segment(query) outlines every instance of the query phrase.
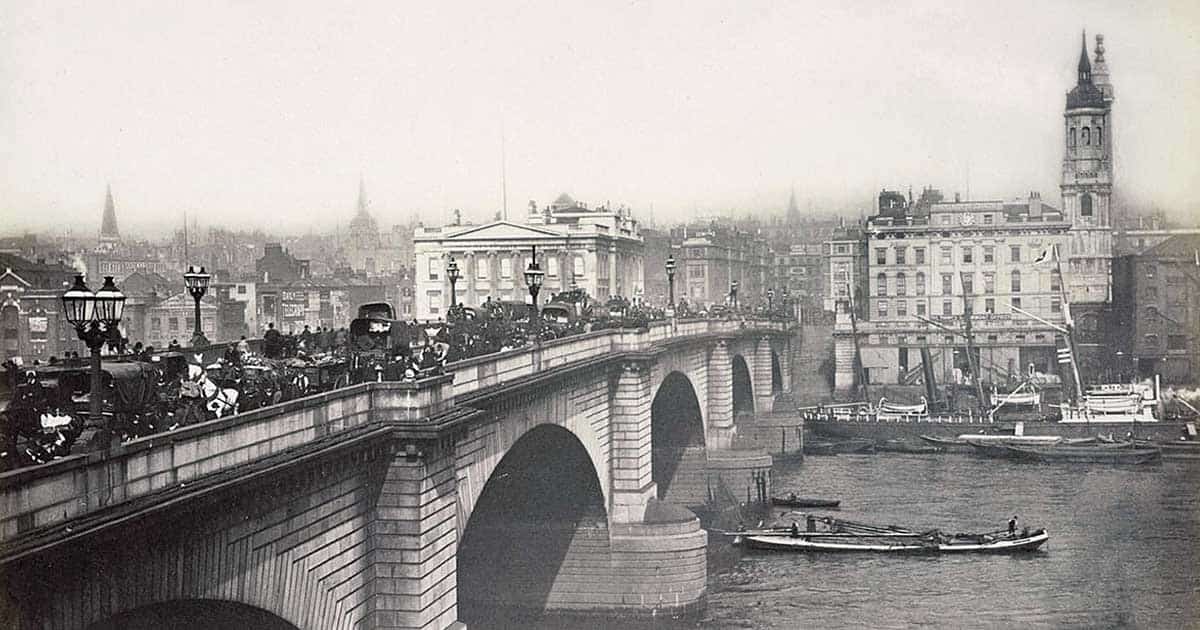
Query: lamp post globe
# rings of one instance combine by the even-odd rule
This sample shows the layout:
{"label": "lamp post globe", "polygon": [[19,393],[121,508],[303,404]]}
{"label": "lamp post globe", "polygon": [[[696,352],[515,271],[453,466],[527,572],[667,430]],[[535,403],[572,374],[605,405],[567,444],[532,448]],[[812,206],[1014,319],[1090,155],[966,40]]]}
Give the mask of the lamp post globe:
{"label": "lamp post globe", "polygon": [[540,323],[540,316],[538,306],[538,295],[544,279],[544,273],[537,262],[536,255],[536,248],[534,248],[532,260],[525,271],[524,276],[532,301],[532,317]]}
{"label": "lamp post globe", "polygon": [[739,282],[738,280],[732,280],[730,288],[730,293],[731,305],[734,310],[738,309],[737,308],[737,297]]}
{"label": "lamp post globe", "polygon": [[668,285],[669,289],[668,298],[668,309],[673,310],[675,301],[674,290],[674,279],[676,268],[676,262],[673,255],[669,255],[666,261],[665,266],[668,279]]}
{"label": "lamp post globe", "polygon": [[773,289],[768,289],[767,293],[768,305],[768,313],[773,312],[773,301],[775,293]]}
{"label": "lamp post globe", "polygon": [[202,330],[201,323],[201,310],[200,303],[207,290],[211,277],[202,265],[198,270],[193,266],[189,266],[188,271],[183,274],[185,285],[189,293],[193,297],[195,306],[194,315],[194,330],[191,345],[194,349],[206,347],[209,343]]}
{"label": "lamp post globe", "polygon": [[110,444],[112,435],[102,414],[103,396],[101,377],[101,349],[114,335],[119,336],[119,326],[123,311],[125,297],[116,287],[111,276],[106,276],[104,284],[99,291],[93,292],[85,285],[83,275],[76,275],[74,283],[62,296],[65,319],[75,328],[78,338],[85,342],[90,352],[90,380],[88,417],[82,432],[76,443],[82,450],[106,450]]}

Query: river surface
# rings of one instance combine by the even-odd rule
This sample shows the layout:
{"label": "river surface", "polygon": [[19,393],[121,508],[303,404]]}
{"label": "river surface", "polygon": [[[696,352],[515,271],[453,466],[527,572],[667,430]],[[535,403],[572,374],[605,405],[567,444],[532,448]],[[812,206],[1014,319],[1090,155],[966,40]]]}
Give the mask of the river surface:
{"label": "river surface", "polygon": [[[709,606],[705,619],[681,627],[716,629],[739,628],[1142,628],[1153,629],[1200,628],[1200,461],[1171,461],[1147,467],[1111,467],[1092,465],[1023,465],[954,454],[929,456],[884,454],[869,456],[808,457],[805,462],[774,470],[774,492],[794,490],[801,495],[841,498],[843,507],[835,515],[846,519],[959,532],[1000,530],[1015,513],[1023,526],[1047,528],[1052,538],[1040,552],[1008,556],[946,556],[940,557],[744,552],[727,566],[710,568]],[[594,621],[569,628],[670,627],[666,624],[628,626]]]}

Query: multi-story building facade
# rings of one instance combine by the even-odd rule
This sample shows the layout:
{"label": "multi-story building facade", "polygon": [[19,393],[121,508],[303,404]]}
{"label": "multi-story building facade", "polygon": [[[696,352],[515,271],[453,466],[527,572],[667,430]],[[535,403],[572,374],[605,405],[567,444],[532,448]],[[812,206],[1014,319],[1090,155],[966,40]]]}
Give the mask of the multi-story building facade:
{"label": "multi-story building facade", "polygon": [[824,259],[822,269],[825,291],[823,298],[823,307],[825,312],[830,314],[853,303],[850,298],[853,292],[855,298],[854,303],[858,304],[861,312],[862,289],[866,272],[866,241],[860,228],[856,226],[844,231],[822,245]]}
{"label": "multi-story building facade", "polygon": [[1131,274],[1134,309],[1130,342],[1133,366],[1117,366],[1123,371],[1127,369],[1141,379],[1159,374],[1165,383],[1193,385],[1200,381],[1200,233],[1172,236],[1141,254],[1132,256]]}
{"label": "multi-story building facade", "polygon": [[552,205],[539,209],[531,201],[529,214],[523,224],[500,220],[482,225],[456,225],[418,229],[413,238],[417,264],[415,278],[415,314],[418,319],[441,319],[450,305],[450,284],[445,271],[450,258],[455,260],[462,276],[455,286],[455,298],[459,304],[477,306],[489,300],[528,301],[528,290],[523,275],[536,249],[538,262],[545,275],[538,301],[545,303],[556,293],[574,288],[584,289],[593,298],[602,302],[613,296],[640,299],[645,295],[644,245],[637,222],[628,209],[590,208],[563,194]]}
{"label": "multi-story building facade", "polygon": [[[0,362],[18,359],[27,366],[36,361],[46,362],[51,356],[61,356],[66,350],[88,352],[77,339],[73,328],[66,322],[61,305],[61,296],[69,286],[74,270],[59,264],[47,264],[41,260],[36,262],[8,254],[0,254]],[[93,288],[99,287],[92,278]]]}
{"label": "multi-story building facade", "polygon": [[684,226],[672,230],[672,240],[679,245],[675,283],[677,300],[686,299],[693,307],[727,303],[733,281],[738,281],[738,303],[745,306],[755,305],[766,300],[765,291],[769,286],[773,259],[766,240],[752,233],[714,221],[707,224]]}
{"label": "multi-story building facade", "polygon": [[[1112,90],[1104,61],[1103,38],[1098,37],[1094,72],[1085,46],[1079,62],[1077,84],[1066,96],[1062,182],[1063,211],[1044,203],[1036,192],[1019,202],[942,200],[940,194],[927,189],[918,203],[892,191],[881,192],[878,214],[869,219],[863,244],[866,272],[858,288],[866,297],[858,302],[857,336],[861,365],[871,383],[908,383],[917,376],[921,358],[912,350],[929,346],[938,379],[964,381],[978,377],[992,382],[1012,379],[1029,370],[1056,373],[1055,346],[1063,346],[1064,305],[1070,303],[1086,324],[1077,341],[1078,351],[1093,366],[1100,364],[1112,290],[1111,119]],[[847,313],[838,313],[835,386],[844,392],[858,380],[853,351],[855,339]],[[831,255],[829,264],[852,268],[849,261]],[[836,281],[831,290],[834,303],[841,300]],[[974,352],[967,356],[968,325]]]}

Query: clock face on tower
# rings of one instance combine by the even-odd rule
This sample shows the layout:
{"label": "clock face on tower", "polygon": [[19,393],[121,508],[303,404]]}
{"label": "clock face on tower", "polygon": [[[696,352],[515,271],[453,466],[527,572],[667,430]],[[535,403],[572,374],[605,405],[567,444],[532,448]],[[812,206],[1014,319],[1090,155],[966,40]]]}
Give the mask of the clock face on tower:
{"label": "clock face on tower", "polygon": [[971,213],[962,213],[960,216],[960,223],[965,226],[973,225],[975,221],[975,216]]}

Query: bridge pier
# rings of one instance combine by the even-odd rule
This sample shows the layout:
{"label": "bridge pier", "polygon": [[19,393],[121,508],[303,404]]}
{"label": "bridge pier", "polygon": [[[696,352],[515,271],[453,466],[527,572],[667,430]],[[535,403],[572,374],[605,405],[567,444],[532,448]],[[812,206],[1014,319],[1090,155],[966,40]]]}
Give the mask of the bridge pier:
{"label": "bridge pier", "polygon": [[707,395],[708,407],[708,426],[706,443],[710,448],[723,449],[731,448],[737,432],[734,422],[732,379],[732,357],[729,351],[729,342],[723,338],[714,343],[710,351],[708,363]]}
{"label": "bridge pier", "polygon": [[769,337],[761,336],[755,346],[751,368],[753,372],[752,384],[754,395],[754,409],[757,414],[769,414],[773,409],[774,397],[772,373],[772,350]]}

